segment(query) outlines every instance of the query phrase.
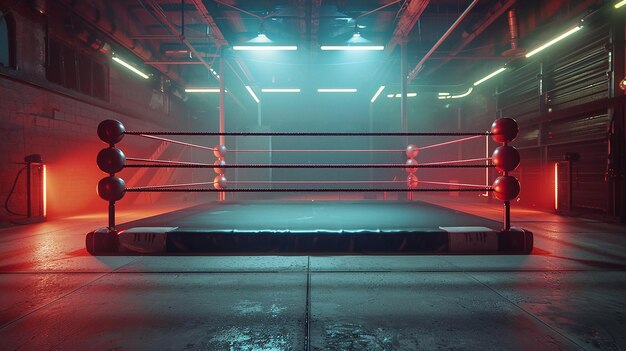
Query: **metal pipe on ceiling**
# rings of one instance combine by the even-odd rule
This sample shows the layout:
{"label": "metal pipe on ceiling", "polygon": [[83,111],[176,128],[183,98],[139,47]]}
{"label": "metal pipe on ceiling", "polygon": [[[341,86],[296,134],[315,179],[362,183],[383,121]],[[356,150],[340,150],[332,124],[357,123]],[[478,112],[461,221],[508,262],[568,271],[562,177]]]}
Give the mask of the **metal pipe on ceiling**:
{"label": "metal pipe on ceiling", "polygon": [[409,74],[407,79],[409,83],[416,77],[423,68],[423,65],[425,62],[439,47],[449,36],[469,13],[473,8],[480,0],[474,0],[444,34],[427,53],[417,64]]}
{"label": "metal pipe on ceiling", "polygon": [[405,10],[402,13],[390,40],[386,47],[386,51],[387,55],[390,55],[398,44],[405,40],[419,18],[428,5],[431,0],[414,0],[407,3]]}
{"label": "metal pipe on ceiling", "polygon": [[218,47],[228,45],[228,43],[225,39],[221,31],[208,11],[202,0],[190,0],[193,4],[203,20],[209,27],[210,32],[210,36],[214,42]]}
{"label": "metal pipe on ceiling", "polygon": [[202,54],[196,50],[193,46],[178,30],[169,20],[163,12],[160,6],[152,0],[138,0],[146,9],[151,9],[151,14],[174,35],[178,36],[180,41],[194,54],[196,59],[199,61],[210,71],[213,65],[215,57],[210,64],[202,58]]}
{"label": "metal pipe on ceiling", "polygon": [[[452,57],[457,55],[459,53],[490,26],[507,10],[517,2],[517,0],[508,0],[503,4],[499,2],[491,8],[488,15],[480,22],[481,24],[455,49],[449,52],[448,56]],[[441,67],[446,64],[449,60],[444,60],[433,67],[429,68],[425,74],[430,74],[434,72]]]}
{"label": "metal pipe on ceiling", "polygon": [[376,12],[381,10],[385,8],[393,5],[403,0],[395,0],[391,2],[386,4],[367,12],[360,15],[355,18],[355,20],[357,20],[368,15]]}
{"label": "metal pipe on ceiling", "polygon": [[[82,1],[60,0],[62,4],[76,15],[84,19],[87,24],[92,27],[105,34],[113,41],[136,55],[144,61],[154,60],[156,58],[152,51],[134,40],[128,36],[121,30],[120,26],[114,23],[107,17],[102,15],[100,9],[93,6],[90,2]],[[163,75],[176,82],[180,83],[183,81],[178,74],[170,71],[166,68],[156,66],[155,68]]]}
{"label": "metal pipe on ceiling", "polygon": [[518,48],[518,38],[519,40],[518,28],[516,12],[514,9],[510,9],[508,13],[508,20],[510,37],[511,45],[511,49],[513,50],[517,50]]}

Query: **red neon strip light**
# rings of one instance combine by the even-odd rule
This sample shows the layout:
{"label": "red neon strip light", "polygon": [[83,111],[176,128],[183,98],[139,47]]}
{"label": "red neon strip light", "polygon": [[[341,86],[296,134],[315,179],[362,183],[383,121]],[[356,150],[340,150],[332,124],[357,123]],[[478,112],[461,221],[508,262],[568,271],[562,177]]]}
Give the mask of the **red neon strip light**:
{"label": "red neon strip light", "polygon": [[556,210],[560,209],[558,207],[558,163],[559,162],[555,163],[554,172],[554,206],[555,210]]}
{"label": "red neon strip light", "polygon": [[47,175],[46,164],[42,165],[42,172],[43,192],[42,196],[43,202],[43,218],[47,217]]}

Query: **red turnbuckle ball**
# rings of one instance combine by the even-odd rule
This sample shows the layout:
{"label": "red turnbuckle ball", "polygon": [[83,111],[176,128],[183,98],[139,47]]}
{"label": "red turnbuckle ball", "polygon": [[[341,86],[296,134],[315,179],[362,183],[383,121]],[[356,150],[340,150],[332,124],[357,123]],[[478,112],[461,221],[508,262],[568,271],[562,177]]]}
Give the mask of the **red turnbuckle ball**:
{"label": "red turnbuckle ball", "polygon": [[[407,160],[405,164],[408,166],[414,166],[418,165],[418,163],[415,159],[411,158]],[[406,172],[411,173],[415,173],[417,172],[417,168],[415,167],[409,167],[405,168]]]}
{"label": "red turnbuckle ball", "polygon": [[110,174],[120,172],[124,167],[126,162],[126,158],[124,154],[120,149],[114,147],[110,147],[101,150],[97,156],[97,164],[100,169],[104,172]]}
{"label": "red turnbuckle ball", "polygon": [[412,144],[409,144],[406,148],[405,152],[407,157],[407,158],[411,159],[417,157],[419,152],[419,148],[416,146]]}
{"label": "red turnbuckle ball", "polygon": [[419,181],[418,177],[414,174],[413,173],[409,173],[407,176],[407,187],[410,189],[417,189],[419,185]]}
{"label": "red turnbuckle ball", "polygon": [[492,161],[498,171],[507,172],[515,170],[519,166],[520,162],[520,155],[517,149],[512,146],[507,145],[503,145],[496,148],[493,153],[492,157]]}
{"label": "red turnbuckle ball", "polygon": [[493,184],[493,190],[496,198],[502,201],[510,201],[518,197],[520,190],[520,184],[518,180],[514,177],[509,175],[497,177]]}
{"label": "red turnbuckle ball", "polygon": [[227,149],[225,145],[215,145],[213,149],[214,156],[218,158],[219,159],[224,159],[227,152]]}
{"label": "red turnbuckle ball", "polygon": [[[213,163],[216,166],[222,166],[226,165],[226,164],[225,160],[220,158]],[[219,167],[217,167],[213,169],[216,174],[220,175],[224,174],[224,170],[226,169]]]}
{"label": "red turnbuckle ball", "polygon": [[97,133],[100,139],[106,143],[111,144],[117,143],[123,139],[125,131],[125,127],[120,121],[114,120],[104,120],[99,124],[97,129]]}
{"label": "red turnbuckle ball", "polygon": [[97,192],[100,197],[105,200],[110,202],[114,202],[119,200],[123,198],[126,190],[126,186],[124,180],[118,177],[114,176],[108,176],[100,180],[97,187]]}
{"label": "red turnbuckle ball", "polygon": [[493,122],[491,127],[492,137],[494,141],[502,143],[507,143],[513,141],[517,137],[519,130],[518,124],[514,119],[510,118],[499,118]]}
{"label": "red turnbuckle ball", "polygon": [[213,181],[213,185],[215,189],[222,190],[226,188],[227,180],[225,176],[221,174],[215,177]]}

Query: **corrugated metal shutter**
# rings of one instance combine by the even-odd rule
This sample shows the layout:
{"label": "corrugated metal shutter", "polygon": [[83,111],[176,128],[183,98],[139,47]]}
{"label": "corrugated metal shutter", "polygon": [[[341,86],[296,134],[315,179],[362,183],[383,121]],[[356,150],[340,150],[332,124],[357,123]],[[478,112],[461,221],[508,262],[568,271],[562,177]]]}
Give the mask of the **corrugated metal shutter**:
{"label": "corrugated metal shutter", "polygon": [[583,43],[569,51],[565,51],[565,55],[552,57],[546,64],[544,70],[544,80],[548,99],[547,106],[553,110],[560,110],[592,101],[608,98],[608,91],[609,53],[606,47],[609,31],[608,24],[589,32]]}
{"label": "corrugated metal shutter", "polygon": [[514,116],[519,122],[528,120],[539,115],[540,111],[539,84],[538,75],[540,71],[540,63],[533,62],[510,73],[506,78],[505,89],[498,92],[498,107],[504,116]]}
{"label": "corrugated metal shutter", "polygon": [[[498,108],[501,115],[515,118],[520,123],[520,133],[514,145],[523,150],[522,155],[539,155],[541,159],[526,160],[522,157],[521,177],[527,180],[537,176],[536,172],[541,172],[540,178],[532,185],[537,191],[533,202],[546,202],[542,198],[553,189],[554,184],[549,184],[549,179],[553,177],[554,163],[573,156],[571,160],[571,200],[572,210],[608,212],[609,191],[604,174],[606,169],[608,116],[607,110],[600,110],[589,113],[577,113],[575,107],[589,102],[609,98],[608,72],[610,68],[609,52],[606,48],[609,36],[609,26],[605,24],[597,27],[585,27],[585,34],[578,41],[524,66],[509,74],[498,94]],[[572,108],[569,114],[558,113],[551,117],[551,113]]]}

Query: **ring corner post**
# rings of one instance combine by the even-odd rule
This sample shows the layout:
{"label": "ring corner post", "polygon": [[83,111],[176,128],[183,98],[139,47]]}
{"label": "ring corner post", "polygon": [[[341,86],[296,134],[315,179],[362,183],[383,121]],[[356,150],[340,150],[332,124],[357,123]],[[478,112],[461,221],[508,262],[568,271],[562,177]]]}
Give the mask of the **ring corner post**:
{"label": "ring corner post", "polygon": [[109,201],[108,212],[108,227],[109,231],[114,232],[115,230],[115,201]]}

